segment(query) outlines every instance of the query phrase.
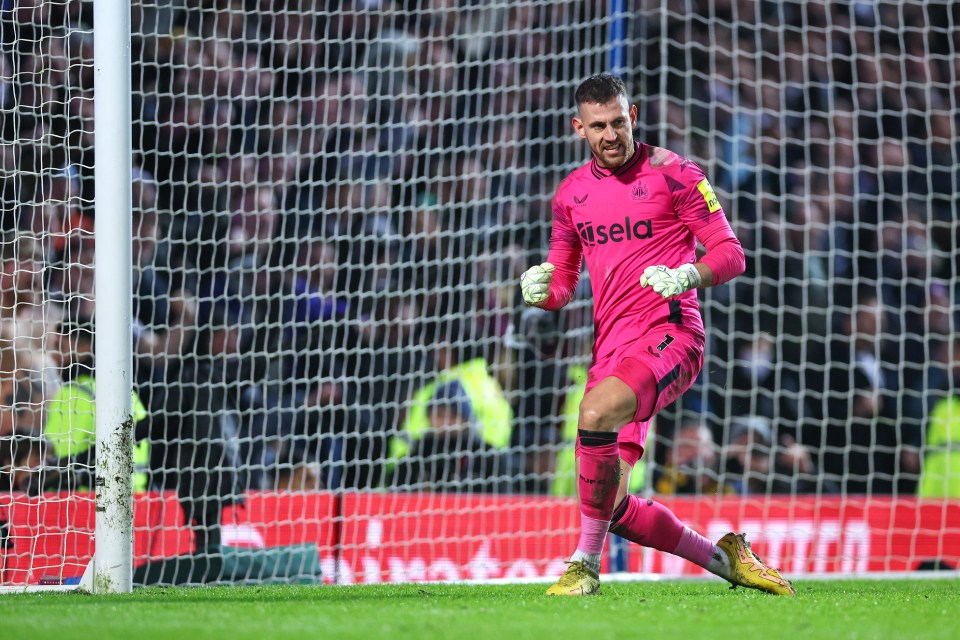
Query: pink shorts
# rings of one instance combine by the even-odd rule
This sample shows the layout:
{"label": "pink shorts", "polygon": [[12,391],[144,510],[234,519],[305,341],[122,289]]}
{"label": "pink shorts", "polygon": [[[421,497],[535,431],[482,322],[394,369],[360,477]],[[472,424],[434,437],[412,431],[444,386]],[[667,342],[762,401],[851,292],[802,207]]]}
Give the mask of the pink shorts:
{"label": "pink shorts", "polygon": [[615,376],[631,387],[639,398],[650,390],[643,388],[644,381],[649,379],[651,372],[657,383],[656,390],[657,397],[652,414],[645,416],[634,415],[634,420],[620,429],[618,439],[621,458],[633,467],[642,456],[651,420],[658,412],[678,399],[692,384],[702,367],[704,338],[677,325],[659,325],[640,337],[619,347],[610,355],[594,363],[589,370],[586,388],[587,393],[603,379],[609,376]]}

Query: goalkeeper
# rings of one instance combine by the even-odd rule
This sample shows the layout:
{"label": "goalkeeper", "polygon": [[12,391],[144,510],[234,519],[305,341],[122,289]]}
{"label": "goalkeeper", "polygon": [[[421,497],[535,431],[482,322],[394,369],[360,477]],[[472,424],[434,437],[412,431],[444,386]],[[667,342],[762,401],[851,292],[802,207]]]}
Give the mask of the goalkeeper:
{"label": "goalkeeper", "polygon": [[[553,199],[553,224],[547,262],[528,269],[520,279],[525,303],[554,311],[566,305],[574,293],[584,258],[590,274],[594,306],[595,345],[584,398],[580,403],[577,445],[578,491],[581,516],[581,537],[565,572],[546,593],[553,595],[584,595],[599,592],[600,557],[608,529],[625,539],[688,559],[732,583],[786,596],[795,593],[789,582],[753,554],[742,535],[728,533],[715,544],[681,523],[664,505],[627,494],[630,472],[643,453],[649,424],[654,415],[686,392],[702,367],[705,336],[696,289],[719,284],[741,274],[745,267],[744,254],[707,179],[696,164],[667,150],[633,141],[638,108],[629,104],[625,84],[613,75],[601,74],[586,79],[576,90],[577,115],[572,120],[574,131],[589,144],[592,158],[562,181]],[[697,239],[706,247],[706,255],[696,261]]]}

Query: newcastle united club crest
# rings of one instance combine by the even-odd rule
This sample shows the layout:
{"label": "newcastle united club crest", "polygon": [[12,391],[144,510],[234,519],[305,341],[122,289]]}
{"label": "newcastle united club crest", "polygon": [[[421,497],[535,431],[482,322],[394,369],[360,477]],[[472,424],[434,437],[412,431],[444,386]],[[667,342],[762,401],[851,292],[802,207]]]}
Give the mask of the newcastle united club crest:
{"label": "newcastle united club crest", "polygon": [[645,181],[639,180],[633,185],[631,198],[636,201],[642,201],[647,200],[650,196],[649,188]]}

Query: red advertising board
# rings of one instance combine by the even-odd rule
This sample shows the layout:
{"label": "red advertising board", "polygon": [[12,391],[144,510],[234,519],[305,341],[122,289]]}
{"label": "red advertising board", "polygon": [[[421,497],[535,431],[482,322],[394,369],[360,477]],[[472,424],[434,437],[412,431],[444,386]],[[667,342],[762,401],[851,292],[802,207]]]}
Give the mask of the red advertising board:
{"label": "red advertising board", "polygon": [[[0,495],[0,585],[32,584],[79,576],[92,556],[95,507],[92,494],[47,495],[39,498],[16,494]],[[261,548],[303,543],[315,543],[321,556],[333,557],[335,500],[332,494],[320,492],[259,492],[247,494],[244,505],[227,508],[224,513],[223,537],[225,545]],[[134,565],[188,553],[192,550],[193,538],[174,493],[148,493],[136,496],[134,503]]]}
{"label": "red advertising board", "polygon": [[[576,543],[577,513],[573,501],[530,497],[506,497],[374,494],[344,497],[341,580],[363,582],[451,579],[483,580],[557,576]],[[662,499],[685,523],[714,541],[729,531],[745,531],[755,551],[766,561],[793,576],[817,573],[857,574],[915,570],[923,561],[940,561],[960,567],[960,503],[922,502],[913,499],[792,497],[780,498],[728,498]],[[671,576],[706,575],[704,570],[670,554],[633,546],[627,549],[624,568],[630,572]]]}
{"label": "red advertising board", "polygon": [[399,582],[429,580],[471,580],[528,578],[554,574],[564,569],[563,562],[574,548],[579,518],[575,503],[571,500],[526,496],[500,496],[433,494],[366,493],[343,496],[342,514],[340,582]]}
{"label": "red advertising board", "polygon": [[[577,540],[578,514],[574,501],[536,496],[500,496],[402,493],[294,493],[262,492],[248,494],[244,506],[228,508],[224,515],[224,543],[234,546],[269,547],[307,543],[316,544],[325,581],[343,583],[551,578],[558,574]],[[713,540],[730,531],[744,531],[760,556],[792,577],[823,573],[859,574],[915,570],[924,562],[938,561],[960,567],[960,502],[881,498],[820,498],[812,497],[735,497],[662,500],[686,523]],[[0,584],[22,584],[79,575],[91,556],[95,509],[90,495],[57,495],[34,498],[13,494],[0,497]],[[190,552],[192,541],[174,494],[145,494],[135,499],[135,564]],[[671,555],[633,546],[618,556],[622,568],[639,573],[672,576],[704,574],[701,569]]]}

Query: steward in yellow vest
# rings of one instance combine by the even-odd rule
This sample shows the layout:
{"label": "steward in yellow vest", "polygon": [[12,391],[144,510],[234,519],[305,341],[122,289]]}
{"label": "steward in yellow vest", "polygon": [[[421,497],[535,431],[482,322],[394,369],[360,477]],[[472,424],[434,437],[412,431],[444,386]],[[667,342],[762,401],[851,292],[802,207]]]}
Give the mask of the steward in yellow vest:
{"label": "steward in yellow vest", "polygon": [[[77,320],[61,323],[60,358],[66,381],[56,393],[46,401],[45,412],[44,433],[67,476],[71,479],[68,486],[62,486],[61,490],[92,490],[95,458],[96,404],[96,383],[91,373],[93,369],[93,326],[91,320]],[[133,492],[145,492],[148,484],[149,441],[133,442]],[[146,418],[148,414],[137,394],[132,392],[132,415],[134,424]]]}
{"label": "steward in yellow vest", "polygon": [[418,390],[413,396],[412,403],[400,433],[392,438],[390,444],[390,461],[394,463],[408,453],[412,443],[424,437],[429,429],[428,406],[438,387],[457,381],[467,397],[474,420],[475,431],[481,440],[494,448],[503,449],[509,445],[512,430],[513,410],[497,380],[489,372],[484,358],[476,358],[453,366],[440,372],[433,381]]}
{"label": "steward in yellow vest", "polygon": [[923,498],[960,498],[960,396],[950,395],[934,403],[930,416],[925,446],[925,453],[919,482],[918,495]]}

